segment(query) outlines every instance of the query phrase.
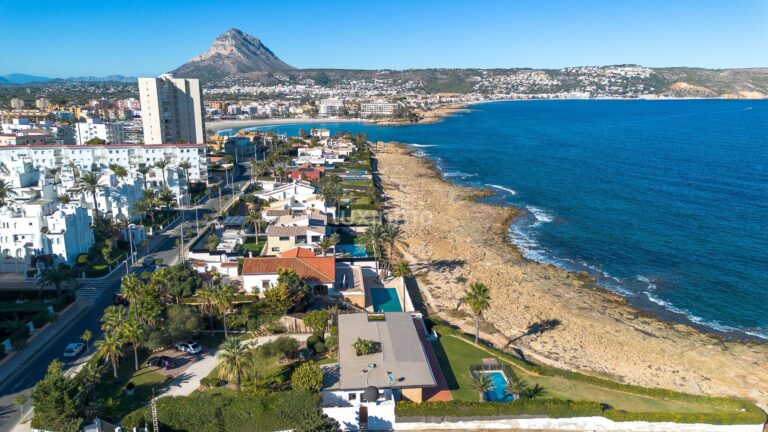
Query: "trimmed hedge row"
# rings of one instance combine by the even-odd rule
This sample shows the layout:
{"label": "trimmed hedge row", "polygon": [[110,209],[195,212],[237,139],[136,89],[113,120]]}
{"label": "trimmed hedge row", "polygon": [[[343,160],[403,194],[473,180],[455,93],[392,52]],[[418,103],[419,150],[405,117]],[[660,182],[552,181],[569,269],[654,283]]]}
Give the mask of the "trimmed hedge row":
{"label": "trimmed hedge row", "polygon": [[[522,399],[514,402],[493,402],[463,401],[457,400],[446,402],[433,402],[425,403],[401,402],[397,404],[395,411],[399,421],[403,421],[409,417],[430,417],[435,418],[446,417],[450,418],[520,416],[542,416],[553,418],[590,417],[602,415],[604,408],[600,403],[589,401],[575,401],[555,399]],[[441,419],[435,419],[439,423]]]}
{"label": "trimmed hedge row", "polygon": [[[261,430],[279,430],[298,429],[314,417],[319,416],[317,408],[319,401],[318,395],[310,392],[281,392],[262,396],[251,394],[232,394],[228,392],[206,391],[183,397],[164,397],[157,400],[158,419],[162,430],[184,431],[207,431],[224,430],[234,432],[247,432]],[[122,419],[121,426],[126,430],[151,424],[149,408],[143,408],[132,412]]]}
{"label": "trimmed hedge row", "polygon": [[[732,410],[728,413],[683,413],[651,412],[633,413],[619,410],[607,409],[603,415],[617,421],[641,420],[648,421],[666,421],[686,423],[739,424],[757,424],[766,422],[766,413],[749,401],[731,398],[702,396],[678,392],[665,389],[645,387],[620,383],[597,377],[553,367],[526,362],[514,356],[491,347],[483,347],[496,356],[530,373],[546,376],[560,377],[566,379],[585,383],[608,389],[666,400],[672,400],[695,403],[708,406]],[[441,322],[433,327],[439,333],[459,338],[469,343],[473,342],[473,338]]]}

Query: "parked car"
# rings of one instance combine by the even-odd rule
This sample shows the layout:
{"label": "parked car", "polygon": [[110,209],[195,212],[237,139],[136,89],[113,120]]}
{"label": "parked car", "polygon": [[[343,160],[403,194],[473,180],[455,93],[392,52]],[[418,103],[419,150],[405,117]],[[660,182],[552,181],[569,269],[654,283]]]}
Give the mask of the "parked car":
{"label": "parked car", "polygon": [[151,255],[149,255],[145,257],[142,262],[143,267],[150,267],[154,266],[155,262],[155,257]]}
{"label": "parked car", "polygon": [[69,343],[65,349],[63,355],[65,357],[76,357],[81,354],[85,347],[85,343]]}
{"label": "parked car", "polygon": [[170,357],[166,356],[159,356],[151,358],[147,361],[147,366],[162,368],[168,369],[172,369],[176,367],[176,364],[174,359]]}
{"label": "parked car", "polygon": [[188,341],[179,342],[175,346],[177,350],[190,354],[195,355],[201,353],[203,350],[202,346],[198,343],[189,339]]}

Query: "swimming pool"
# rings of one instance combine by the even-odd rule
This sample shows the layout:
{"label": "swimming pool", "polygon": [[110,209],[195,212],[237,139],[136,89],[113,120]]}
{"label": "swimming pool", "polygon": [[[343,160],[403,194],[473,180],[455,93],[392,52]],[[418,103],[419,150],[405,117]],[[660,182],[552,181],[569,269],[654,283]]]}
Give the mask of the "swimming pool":
{"label": "swimming pool", "polygon": [[368,255],[365,245],[361,244],[340,244],[336,246],[336,252],[340,254],[348,254],[353,257],[367,257]]}
{"label": "swimming pool", "polygon": [[366,177],[350,176],[345,176],[341,178],[343,179],[341,180],[348,181],[365,181],[370,179]]}
{"label": "swimming pool", "polygon": [[375,312],[403,312],[397,294],[396,288],[372,288],[370,291],[371,301]]}
{"label": "swimming pool", "polygon": [[514,400],[513,395],[507,393],[506,388],[507,380],[503,373],[498,371],[493,371],[489,372],[485,372],[490,376],[492,382],[492,386],[491,390],[485,392],[485,397],[487,401],[502,402],[508,402]]}
{"label": "swimming pool", "polygon": [[362,176],[367,174],[367,171],[363,170],[346,170],[346,174],[351,175],[355,175]]}

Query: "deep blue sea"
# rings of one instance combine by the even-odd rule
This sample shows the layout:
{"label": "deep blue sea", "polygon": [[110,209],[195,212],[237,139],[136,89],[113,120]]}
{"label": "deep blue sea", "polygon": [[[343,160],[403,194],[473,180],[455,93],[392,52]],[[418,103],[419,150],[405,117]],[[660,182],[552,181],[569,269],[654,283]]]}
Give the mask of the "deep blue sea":
{"label": "deep blue sea", "polygon": [[435,160],[446,178],[460,184],[492,188],[496,192],[488,201],[525,209],[527,215],[510,227],[510,237],[529,258],[573,270],[585,270],[596,276],[602,285],[626,296],[631,305],[653,312],[664,319],[683,321],[722,332],[768,338],[768,101],[687,100],[667,101],[526,101],[478,104],[470,111],[434,124],[393,127],[353,124],[316,123],[268,128],[293,134],[303,127],[321,126],[336,131],[365,132],[375,140],[398,141],[418,147],[421,155]]}

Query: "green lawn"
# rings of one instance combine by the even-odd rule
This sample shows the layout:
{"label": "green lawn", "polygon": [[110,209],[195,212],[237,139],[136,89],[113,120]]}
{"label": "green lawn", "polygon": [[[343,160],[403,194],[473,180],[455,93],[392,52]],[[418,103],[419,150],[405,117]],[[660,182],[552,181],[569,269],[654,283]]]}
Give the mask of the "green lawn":
{"label": "green lawn", "polygon": [[[544,397],[575,400],[586,400],[609,404],[613,408],[634,412],[728,412],[732,409],[700,403],[666,399],[634,394],[561,377],[543,376],[530,373],[503,359],[498,360],[531,385],[539,384],[547,390]],[[470,365],[480,364],[483,358],[494,357],[492,354],[462,339],[449,335],[443,335],[433,346],[454,399],[472,401],[478,401],[478,394],[470,387],[471,379],[469,372]]]}
{"label": "green lawn", "polygon": [[378,220],[378,211],[374,210],[364,210],[352,209],[351,212],[350,222],[354,224],[370,224],[377,220]]}
{"label": "green lawn", "polygon": [[260,254],[263,248],[266,243],[266,238],[260,238],[257,243],[255,237],[246,237],[246,241],[241,245],[241,249],[246,252],[253,252],[254,256],[256,256]]}
{"label": "green lawn", "polygon": [[[161,391],[171,379],[165,375],[155,372],[154,368],[144,367],[134,372],[134,360],[132,350],[126,350],[126,356],[121,361],[118,370],[118,379],[113,378],[112,365],[106,364],[103,378],[96,388],[96,392],[101,400],[105,410],[105,416],[113,420],[118,420],[130,412],[147,404],[151,400],[153,388],[157,392]],[[128,382],[133,382],[135,386],[134,394],[129,396],[125,392],[125,387]],[[139,355],[140,366],[144,365],[149,356],[146,352],[140,350]]]}

